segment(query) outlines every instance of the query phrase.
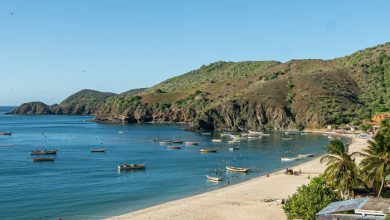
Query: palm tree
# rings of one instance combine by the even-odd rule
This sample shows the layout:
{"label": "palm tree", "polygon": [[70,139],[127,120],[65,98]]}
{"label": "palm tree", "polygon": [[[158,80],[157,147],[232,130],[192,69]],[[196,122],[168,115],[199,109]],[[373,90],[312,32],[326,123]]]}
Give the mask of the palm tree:
{"label": "palm tree", "polygon": [[327,155],[321,158],[321,162],[327,162],[327,167],[323,175],[325,179],[328,184],[333,184],[340,191],[341,197],[345,198],[349,198],[354,195],[354,190],[361,181],[358,178],[359,170],[354,160],[348,152],[349,146],[344,144],[339,140],[332,140],[327,146]]}
{"label": "palm tree", "polygon": [[378,192],[377,196],[379,197],[382,193],[385,181],[386,176],[390,174],[390,120],[383,120],[379,131],[372,141],[370,140],[368,141],[369,145],[366,149],[363,150],[363,153],[356,152],[356,154],[363,156],[364,158],[360,164],[362,168],[362,171],[366,174],[367,178],[367,182],[370,187],[374,188]]}

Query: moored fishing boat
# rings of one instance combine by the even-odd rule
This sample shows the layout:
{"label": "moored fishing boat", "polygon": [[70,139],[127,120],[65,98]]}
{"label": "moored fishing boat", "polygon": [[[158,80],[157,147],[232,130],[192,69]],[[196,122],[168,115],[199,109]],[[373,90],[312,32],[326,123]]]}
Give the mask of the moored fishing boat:
{"label": "moored fishing boat", "polygon": [[229,151],[239,150],[240,147],[231,147],[230,146]]}
{"label": "moored fishing boat", "polygon": [[227,142],[230,144],[235,144],[240,143],[240,140],[232,140]]}
{"label": "moored fishing boat", "polygon": [[226,132],[222,133],[219,135],[222,137],[230,137],[231,134]]}
{"label": "moored fishing boat", "polygon": [[179,146],[167,146],[167,149],[181,149],[181,147]]}
{"label": "moored fishing boat", "polygon": [[255,131],[250,131],[249,129],[249,132],[248,130],[249,134],[254,134],[259,135],[263,134],[263,132]]}
{"label": "moored fishing boat", "polygon": [[48,162],[53,161],[56,159],[52,157],[37,157],[39,158],[34,158],[32,159],[34,163],[35,162]]}
{"label": "moored fishing boat", "polygon": [[226,166],[227,171],[238,172],[242,173],[246,173],[251,169],[247,168],[243,168],[230,166]]}
{"label": "moored fishing boat", "polygon": [[173,144],[181,144],[184,142],[180,140],[174,140],[170,142]]}
{"label": "moored fishing boat", "polygon": [[8,136],[12,135],[12,132],[0,132],[0,136]]}
{"label": "moored fishing boat", "polygon": [[199,143],[197,142],[185,142],[186,145],[199,145]]}
{"label": "moored fishing boat", "polygon": [[215,182],[219,182],[223,180],[223,178],[221,177],[215,177],[207,175],[206,174],[207,180]]}
{"label": "moored fishing boat", "polygon": [[145,169],[146,165],[144,164],[124,164],[122,165],[118,165],[118,169],[121,170],[132,170],[141,169]]}
{"label": "moored fishing boat", "polygon": [[222,140],[220,139],[212,139],[212,142],[222,142]]}
{"label": "moored fishing boat", "polygon": [[172,141],[160,141],[159,144],[162,145],[167,145],[172,143]]}
{"label": "moored fishing boat", "polygon": [[31,155],[50,155],[57,154],[57,150],[35,150],[31,152]]}
{"label": "moored fishing boat", "polygon": [[217,151],[217,149],[200,149],[200,152],[205,153],[216,153]]}
{"label": "moored fishing boat", "polygon": [[312,154],[298,154],[299,159],[300,158],[313,157],[316,155]]}
{"label": "moored fishing boat", "polygon": [[297,157],[283,157],[279,160],[284,161],[292,161],[299,160],[299,158]]}
{"label": "moored fishing boat", "polygon": [[100,149],[93,149],[89,150],[93,153],[98,152],[104,152],[107,150],[103,148]]}

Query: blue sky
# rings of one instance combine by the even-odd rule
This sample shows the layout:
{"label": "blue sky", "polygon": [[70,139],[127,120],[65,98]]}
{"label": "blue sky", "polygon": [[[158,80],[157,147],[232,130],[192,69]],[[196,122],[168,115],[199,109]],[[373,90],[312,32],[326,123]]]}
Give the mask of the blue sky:
{"label": "blue sky", "polygon": [[192,0],[166,0],[162,1],[142,0],[61,0],[0,0],[0,105],[17,105],[25,102],[38,100],[51,104],[59,102],[74,92],[85,88],[119,93],[134,88],[151,86],[170,77],[178,75],[215,61],[270,60],[286,61],[291,59],[308,58],[318,58],[327,59],[349,54],[357,50],[390,41],[390,1],[360,1],[356,0],[344,1],[300,1]]}

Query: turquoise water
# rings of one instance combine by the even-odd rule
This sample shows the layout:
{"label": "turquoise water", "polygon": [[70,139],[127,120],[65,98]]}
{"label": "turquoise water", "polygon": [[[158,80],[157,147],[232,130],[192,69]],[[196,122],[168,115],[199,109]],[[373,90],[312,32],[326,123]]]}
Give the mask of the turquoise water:
{"label": "turquoise water", "polygon": [[[257,141],[244,141],[239,144],[241,150],[229,152],[227,142],[212,143],[210,139],[219,135],[205,136],[197,133],[185,131],[179,125],[162,125],[142,124],[122,125],[102,124],[85,121],[91,117],[85,116],[23,116],[5,115],[0,113],[0,131],[13,131],[13,136],[0,136],[0,215],[0,219],[71,219],[97,219],[124,213],[167,201],[216,189],[231,184],[301,163],[308,159],[291,162],[280,162],[280,156],[293,156],[299,153],[308,153],[321,154],[325,152],[324,145],[329,142],[323,135],[294,135],[290,141],[281,141],[282,133],[274,133]],[[253,168],[254,172],[247,174],[228,174],[224,182],[218,184],[207,182],[204,176],[218,170],[223,171],[226,164]],[[59,150],[55,162],[33,163],[30,150],[55,148]],[[182,150],[168,150],[157,142],[153,142],[152,138],[165,139],[175,139],[200,142],[200,146],[183,146]],[[117,165],[124,163],[147,163],[147,168],[143,171],[118,173]],[[217,154],[200,154],[199,148],[212,146],[219,149]],[[106,153],[89,153],[92,147],[103,147],[107,149]],[[2,107],[0,112],[9,110]],[[120,135],[118,131],[127,131]]]}

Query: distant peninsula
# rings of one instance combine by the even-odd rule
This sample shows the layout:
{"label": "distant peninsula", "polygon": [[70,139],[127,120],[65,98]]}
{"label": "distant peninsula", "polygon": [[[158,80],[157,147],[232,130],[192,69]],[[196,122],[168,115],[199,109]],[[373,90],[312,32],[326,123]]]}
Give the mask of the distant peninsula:
{"label": "distant peninsula", "polygon": [[49,106],[39,102],[25,103],[10,113],[15,114],[69,114],[96,115],[95,121],[102,122],[127,123],[186,123],[191,130],[277,130],[311,128],[323,127],[327,125],[354,124],[358,125],[371,118],[375,113],[390,111],[390,42],[374,47],[365,49],[344,57],[328,60],[311,59],[299,60],[293,60],[283,63],[275,61],[216,62],[162,82],[150,88],[132,90],[118,95],[111,93],[105,93],[89,90],[83,90],[69,97],[58,105]]}
{"label": "distant peninsula", "polygon": [[70,115],[91,115],[96,114],[97,111],[101,106],[108,98],[116,95],[115,93],[103,92],[96,91],[92,90],[84,89],[70,96],[60,103],[61,104],[50,105],[40,102],[33,102],[25,103],[21,105],[17,108],[13,110],[8,114],[35,115],[65,114]]}

